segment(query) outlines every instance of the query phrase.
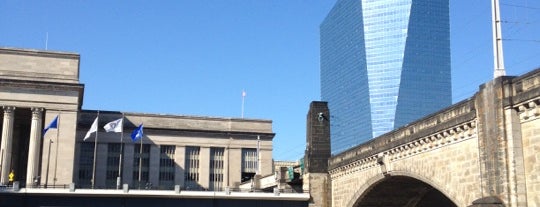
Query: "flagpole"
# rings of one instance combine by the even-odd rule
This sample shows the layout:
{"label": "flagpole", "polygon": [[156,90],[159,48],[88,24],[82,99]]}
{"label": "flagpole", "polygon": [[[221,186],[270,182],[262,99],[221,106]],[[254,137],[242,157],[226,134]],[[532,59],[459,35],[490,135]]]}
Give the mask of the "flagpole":
{"label": "flagpole", "polygon": [[48,48],[48,32],[46,32],[46,37],[45,46],[45,50],[49,49]]}
{"label": "flagpole", "polygon": [[140,143],[139,158],[139,170],[138,181],[138,185],[139,189],[140,189],[142,174],[142,146],[143,148],[142,139],[143,138],[141,135],[140,139]]}
{"label": "flagpole", "polygon": [[2,148],[0,151],[0,171],[1,173],[1,169],[2,169],[4,165],[3,160],[4,151]]}
{"label": "flagpole", "polygon": [[56,176],[57,172],[58,153],[59,143],[60,125],[61,122],[60,121],[61,115],[60,117],[61,112],[61,110],[58,116],[57,128],[56,141],[55,158],[55,168],[53,178],[53,187],[55,187],[57,178]]}
{"label": "flagpole", "polygon": [[246,94],[244,89],[242,92],[242,101],[241,114],[241,118],[244,118],[244,106],[245,98]]}
{"label": "flagpole", "polygon": [[122,126],[120,127],[122,127],[120,143],[120,147],[119,160],[119,167],[117,181],[117,189],[119,189],[121,184],[121,180],[122,164],[123,146],[123,124],[125,116],[123,112],[122,114],[122,122],[121,120]]}
{"label": "flagpole", "polygon": [[[50,170],[51,154],[51,150],[53,141],[51,137],[49,140],[49,144],[47,154],[48,152],[47,159],[46,172],[45,179],[45,183],[44,187],[46,188],[48,187],[48,183]],[[60,111],[59,113],[49,124],[44,130],[43,134],[43,138],[45,138],[46,134],[45,134],[49,129],[53,128],[57,129],[56,138],[58,143],[59,129],[59,121]],[[55,180],[56,178],[56,170],[54,174]],[[59,153],[57,152],[56,152],[56,155]],[[57,156],[56,156],[56,160],[57,160]]]}
{"label": "flagpole", "polygon": [[47,162],[46,171],[45,182],[45,186],[43,187],[47,188],[49,175],[50,163],[51,147],[53,141],[51,140],[53,139],[49,139],[48,153]]}
{"label": "flagpole", "polygon": [[260,160],[260,137],[258,134],[257,139],[257,173],[255,173],[260,175],[261,174],[260,169],[261,165]]}
{"label": "flagpole", "polygon": [[[96,188],[95,187],[95,178],[96,170],[97,152],[98,134],[98,130],[96,127],[95,138],[94,151],[93,166],[92,183],[92,189]],[[99,111],[98,109],[97,114],[96,121],[98,124],[99,126]]]}

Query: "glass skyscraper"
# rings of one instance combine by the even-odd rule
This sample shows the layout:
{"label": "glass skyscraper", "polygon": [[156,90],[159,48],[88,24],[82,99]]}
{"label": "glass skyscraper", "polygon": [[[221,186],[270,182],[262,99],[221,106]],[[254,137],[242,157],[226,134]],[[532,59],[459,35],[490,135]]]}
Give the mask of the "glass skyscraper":
{"label": "glass skyscraper", "polygon": [[451,105],[450,33],[449,18],[449,0],[338,0],[320,26],[321,92],[321,99],[328,102],[332,116],[331,135],[332,154],[340,152],[416,120]]}

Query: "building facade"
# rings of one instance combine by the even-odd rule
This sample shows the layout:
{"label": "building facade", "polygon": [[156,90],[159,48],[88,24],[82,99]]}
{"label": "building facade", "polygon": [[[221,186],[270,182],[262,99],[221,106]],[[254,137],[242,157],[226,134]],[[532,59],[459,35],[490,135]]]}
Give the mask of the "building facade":
{"label": "building facade", "polygon": [[[274,136],[271,120],[167,115],[89,110],[81,110],[84,90],[84,85],[79,82],[79,54],[70,53],[4,48],[0,48],[0,104],[2,111],[0,131],[2,132],[0,151],[0,184],[5,185],[15,181],[28,188],[41,186],[59,187],[74,183],[79,188],[116,188],[121,184],[127,184],[132,188],[173,189],[178,184],[184,189],[201,190],[222,190],[226,187],[233,188],[257,174],[265,175],[273,173],[272,162],[272,140]],[[122,118],[124,118],[123,133],[105,132],[103,127],[106,123]],[[144,122],[143,137],[135,142],[130,137],[131,131]],[[98,131],[85,140],[85,136],[98,116]],[[57,116],[56,126],[44,131]],[[14,177],[13,181],[8,178],[13,171]]]}
{"label": "building facade", "polygon": [[386,0],[382,1],[366,0],[338,0],[320,26],[321,90],[321,100],[328,102],[332,114],[331,139],[332,145],[332,153],[337,153],[409,123],[428,114],[433,113],[451,104],[451,86],[449,22],[449,0]]}

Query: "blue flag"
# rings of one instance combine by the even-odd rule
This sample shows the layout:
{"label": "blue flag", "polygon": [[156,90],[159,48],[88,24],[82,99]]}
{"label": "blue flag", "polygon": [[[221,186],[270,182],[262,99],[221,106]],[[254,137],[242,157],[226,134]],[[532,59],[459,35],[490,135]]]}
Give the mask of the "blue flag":
{"label": "blue flag", "polygon": [[43,133],[43,137],[47,131],[52,128],[57,129],[58,127],[58,114],[49,124],[48,126],[44,128]]}
{"label": "blue flag", "polygon": [[141,124],[132,132],[131,137],[134,142],[143,137],[143,124]]}

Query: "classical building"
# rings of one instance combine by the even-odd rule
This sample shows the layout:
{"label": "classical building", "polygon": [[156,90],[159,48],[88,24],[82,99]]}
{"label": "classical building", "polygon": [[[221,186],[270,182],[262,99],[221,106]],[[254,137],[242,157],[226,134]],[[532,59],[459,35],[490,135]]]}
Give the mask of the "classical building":
{"label": "classical building", "polygon": [[428,0],[388,0],[374,1],[352,0],[338,0],[320,26],[321,88],[321,100],[328,102],[333,118],[331,129],[332,153],[337,153],[407,124],[415,120],[446,107],[452,103],[451,94],[449,0],[436,1]]}
{"label": "classical building", "polygon": [[[2,109],[1,123],[0,184],[5,185],[10,183],[9,174],[13,172],[14,180],[27,187],[50,187],[63,186],[73,183],[79,188],[116,188],[120,184],[127,184],[132,188],[173,189],[176,184],[184,189],[205,190],[220,190],[227,186],[233,188],[242,182],[250,179],[257,173],[264,175],[273,174],[272,159],[272,140],[274,136],[271,120],[166,115],[89,110],[82,110],[84,87],[79,81],[79,54],[69,53],[6,48],[0,48],[0,105]],[[123,119],[123,133],[107,132],[103,128],[104,124],[118,119]],[[133,141],[130,136],[132,131],[144,122],[143,137],[139,140]],[[99,113],[98,132],[83,140]],[[44,132],[57,116],[57,123]]]}

